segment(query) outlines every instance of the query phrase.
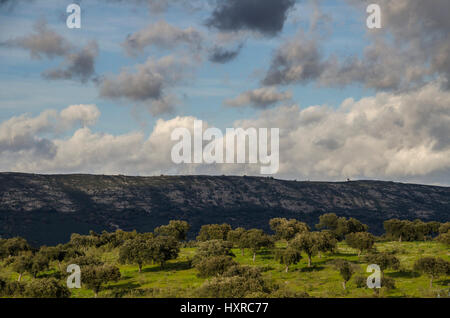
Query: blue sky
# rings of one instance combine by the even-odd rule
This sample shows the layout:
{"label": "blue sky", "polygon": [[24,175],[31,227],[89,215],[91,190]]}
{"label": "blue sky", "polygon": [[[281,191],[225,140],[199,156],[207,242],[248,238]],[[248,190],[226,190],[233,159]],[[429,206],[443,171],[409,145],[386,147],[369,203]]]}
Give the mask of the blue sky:
{"label": "blue sky", "polygon": [[[3,10],[0,19],[0,37],[2,42],[14,37],[30,34],[37,19],[45,19],[53,30],[68,38],[73,43],[85,43],[93,39],[99,42],[99,55],[96,65],[97,74],[118,73],[122,67],[143,63],[149,55],[161,57],[171,51],[147,48],[141,56],[131,58],[125,55],[120,45],[128,35],[160,20],[165,20],[171,24],[183,28],[194,26],[207,34],[211,32],[202,22],[207,18],[208,11],[201,11],[190,13],[176,8],[165,13],[151,14],[149,10],[134,5],[108,4],[96,1],[85,1],[80,3],[82,10],[82,29],[67,29],[65,8],[72,1],[37,1],[29,5],[19,4],[12,10]],[[2,102],[0,120],[4,120],[12,116],[26,112],[37,114],[47,108],[62,109],[71,104],[96,104],[101,111],[102,117],[95,129],[116,134],[138,129],[150,132],[157,118],[138,108],[126,101],[112,102],[99,97],[94,82],[83,84],[72,81],[60,81],[42,80],[40,73],[58,63],[53,60],[32,60],[28,53],[19,48],[11,49],[1,49],[2,59],[0,81],[9,84],[10,89],[0,92]],[[300,29],[308,30],[312,12],[308,2],[299,5],[293,13],[294,17],[288,20],[281,34],[275,38],[249,38],[237,59],[230,63],[224,64],[203,63],[192,75],[192,79],[177,88],[177,94],[181,99],[175,115],[192,115],[212,123],[221,128],[230,127],[236,119],[254,116],[256,111],[252,109],[230,109],[223,106],[224,99],[234,97],[243,91],[258,88],[259,78],[255,73],[264,71],[269,63],[273,51],[283,40],[292,36]],[[329,1],[322,9],[324,14],[344,19],[332,22],[333,35],[324,41],[326,54],[336,53],[344,56],[350,54],[361,54],[365,44],[365,13],[351,8],[342,1]],[[293,92],[293,102],[304,106],[327,104],[334,107],[350,96],[358,98],[374,93],[358,84],[342,88],[318,87],[313,83],[306,86],[291,85],[286,88]],[[174,114],[166,114],[165,119]],[[136,112],[140,114],[136,121]]]}

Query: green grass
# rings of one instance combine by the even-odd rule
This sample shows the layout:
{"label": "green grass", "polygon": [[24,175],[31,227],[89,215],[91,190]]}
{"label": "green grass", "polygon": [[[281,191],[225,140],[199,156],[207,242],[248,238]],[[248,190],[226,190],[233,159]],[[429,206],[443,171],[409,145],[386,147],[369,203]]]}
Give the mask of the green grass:
{"label": "green grass", "polygon": [[[366,288],[357,288],[352,278],[349,282],[345,291],[342,287],[342,280],[338,272],[333,265],[333,259],[344,259],[352,262],[360,269],[355,275],[360,274],[366,277],[371,274],[365,272],[367,265],[363,260],[363,256],[357,257],[357,251],[349,247],[344,243],[339,243],[336,253],[313,257],[311,269],[307,267],[307,258],[305,254],[299,264],[290,266],[288,274],[284,271],[285,267],[275,261],[272,251],[266,250],[257,255],[255,263],[253,263],[251,251],[247,250],[241,256],[241,250],[233,249],[235,260],[240,264],[245,265],[258,266],[262,268],[264,278],[270,281],[293,291],[304,291],[315,297],[374,297],[374,291]],[[197,271],[193,268],[189,268],[188,260],[195,254],[195,248],[182,248],[179,257],[175,260],[169,261],[163,270],[159,265],[146,265],[140,274],[136,265],[119,265],[122,277],[118,282],[108,284],[100,293],[98,297],[112,297],[118,294],[123,297],[195,297],[195,290],[206,280],[197,276]],[[396,288],[392,290],[381,289],[378,294],[383,297],[436,297],[438,292],[442,296],[448,295],[449,289],[450,277],[442,277],[433,281],[433,289],[429,289],[429,280],[427,276],[420,275],[412,270],[414,262],[421,257],[429,256],[438,257],[450,261],[450,253],[448,247],[438,242],[379,242],[375,244],[378,251],[395,251],[395,255],[400,261],[402,267],[398,270],[386,270],[385,275],[394,279]],[[117,264],[118,250],[100,252],[103,261],[113,264]],[[72,290],[72,297],[93,297],[93,291],[82,288]],[[18,275],[6,267],[1,267],[2,276],[17,280]],[[56,272],[55,268],[40,275],[49,275]],[[30,279],[27,275],[23,276],[24,281]],[[278,242],[276,246],[283,246],[283,242]]]}

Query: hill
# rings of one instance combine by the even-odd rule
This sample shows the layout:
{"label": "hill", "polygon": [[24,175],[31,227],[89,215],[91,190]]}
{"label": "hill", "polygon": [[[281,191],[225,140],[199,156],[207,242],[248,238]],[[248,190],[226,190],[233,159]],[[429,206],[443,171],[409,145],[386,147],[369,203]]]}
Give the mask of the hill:
{"label": "hill", "polygon": [[450,187],[444,187],[376,181],[324,182],[299,182],[256,177],[218,176],[175,176],[141,177],[93,175],[44,175],[13,173],[0,173],[0,233],[1,237],[22,236],[34,244],[52,244],[68,241],[71,233],[86,233],[90,230],[96,231],[120,229],[127,230],[152,231],[154,227],[167,223],[172,219],[186,220],[192,225],[190,237],[194,237],[202,224],[227,222],[233,226],[256,227],[269,231],[268,222],[271,217],[297,218],[313,225],[317,222],[318,216],[324,213],[333,212],[340,216],[354,217],[369,225],[369,230],[377,235],[383,232],[382,222],[390,218],[433,220],[444,222],[450,220]]}

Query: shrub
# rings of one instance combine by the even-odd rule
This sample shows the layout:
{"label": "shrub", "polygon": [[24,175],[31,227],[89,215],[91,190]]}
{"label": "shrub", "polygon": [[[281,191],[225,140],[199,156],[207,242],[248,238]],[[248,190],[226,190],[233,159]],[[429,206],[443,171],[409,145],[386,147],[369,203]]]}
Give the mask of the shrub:
{"label": "shrub", "polygon": [[212,240],[199,243],[194,258],[193,263],[194,265],[199,262],[206,258],[216,256],[233,256],[235,255],[231,252],[232,244],[231,242],[220,240]]}
{"label": "shrub", "polygon": [[26,297],[39,298],[68,298],[71,294],[69,289],[64,285],[54,278],[45,278],[41,279],[37,279],[33,280],[26,285],[24,293]]}
{"label": "shrub", "polygon": [[369,263],[378,265],[382,271],[386,270],[387,268],[391,268],[397,271],[400,267],[400,263],[399,259],[392,254],[390,253],[377,253],[375,254],[370,254],[365,257],[365,261]]}
{"label": "shrub", "polygon": [[358,275],[354,277],[354,282],[357,288],[363,288],[367,287],[367,278],[361,275]]}
{"label": "shrub", "polygon": [[373,235],[369,233],[365,232],[358,232],[356,233],[351,233],[346,235],[346,242],[349,246],[358,250],[359,250],[358,255],[358,256],[364,251],[366,251],[372,249],[375,242],[375,239]]}
{"label": "shrub", "polygon": [[223,274],[227,269],[238,264],[229,256],[220,255],[222,256],[216,256],[202,259],[201,261],[196,264],[195,268],[199,271],[198,276],[201,277],[207,277],[219,275]]}
{"label": "shrub", "polygon": [[426,257],[419,259],[415,262],[414,266],[414,270],[421,273],[427,274],[430,278],[430,288],[432,288],[433,279],[441,276],[450,274],[450,262],[447,261],[440,258],[429,257]]}

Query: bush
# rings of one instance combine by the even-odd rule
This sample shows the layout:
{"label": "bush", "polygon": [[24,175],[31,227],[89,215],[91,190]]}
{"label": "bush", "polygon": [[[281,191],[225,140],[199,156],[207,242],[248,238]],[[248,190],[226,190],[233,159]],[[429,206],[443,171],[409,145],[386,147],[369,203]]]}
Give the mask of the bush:
{"label": "bush", "polygon": [[365,257],[365,261],[371,264],[375,264],[379,266],[382,272],[388,268],[391,268],[397,271],[400,267],[400,262],[397,257],[390,253],[377,253],[375,254],[370,254]]}
{"label": "bush", "polygon": [[383,275],[381,278],[381,287],[383,287],[389,290],[394,289],[396,288],[395,284],[395,280],[393,278],[387,277]]}
{"label": "bush", "polygon": [[16,281],[4,281],[4,285],[3,286],[0,290],[0,296],[7,297],[13,297],[22,296],[25,290],[25,283],[20,282]]}
{"label": "bush", "polygon": [[193,262],[194,265],[206,258],[217,256],[233,256],[235,255],[231,252],[232,244],[231,242],[220,240],[212,240],[199,243],[196,252]]}
{"label": "bush", "polygon": [[227,269],[238,264],[229,256],[220,255],[222,256],[216,256],[202,259],[201,261],[196,264],[195,268],[199,271],[198,276],[201,277],[209,277],[223,274]]}
{"label": "bush", "polygon": [[248,297],[248,295],[256,293],[270,293],[270,289],[268,289],[264,281],[257,279],[244,279],[239,276],[225,277],[219,276],[205,282],[197,291],[198,296],[202,297],[225,298],[239,298]]}
{"label": "bush", "polygon": [[28,297],[37,298],[68,298],[71,294],[69,289],[64,285],[54,278],[46,278],[42,279],[37,279],[33,280],[26,285],[24,294]]}
{"label": "bush", "polygon": [[444,233],[439,235],[436,239],[438,241],[444,244],[449,245],[450,245],[450,232],[446,233]]}
{"label": "bush", "polygon": [[354,282],[357,288],[366,288],[367,286],[367,278],[361,275],[358,275],[354,277]]}

